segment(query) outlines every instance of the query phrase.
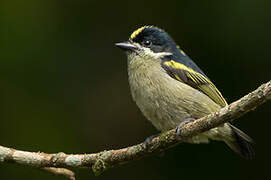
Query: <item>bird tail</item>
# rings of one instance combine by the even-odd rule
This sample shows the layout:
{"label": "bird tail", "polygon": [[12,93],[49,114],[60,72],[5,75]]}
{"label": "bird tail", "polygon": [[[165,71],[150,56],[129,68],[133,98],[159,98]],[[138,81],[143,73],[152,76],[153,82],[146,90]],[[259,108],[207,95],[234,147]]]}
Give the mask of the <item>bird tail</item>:
{"label": "bird tail", "polygon": [[232,131],[232,135],[234,139],[235,140],[227,140],[226,143],[232,150],[246,159],[250,160],[254,158],[255,154],[255,152],[253,146],[253,142],[252,138],[251,138],[243,132],[237,128],[232,125],[228,123]]}

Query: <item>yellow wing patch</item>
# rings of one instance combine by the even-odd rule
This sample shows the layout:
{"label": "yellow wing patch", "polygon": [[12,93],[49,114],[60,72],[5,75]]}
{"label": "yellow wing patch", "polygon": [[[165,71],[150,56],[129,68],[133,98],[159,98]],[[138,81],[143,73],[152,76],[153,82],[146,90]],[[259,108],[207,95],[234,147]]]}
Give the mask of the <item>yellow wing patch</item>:
{"label": "yellow wing patch", "polygon": [[174,78],[187,84],[193,87],[198,89],[211,98],[211,99],[222,107],[226,106],[227,104],[226,100],[224,99],[222,95],[213,83],[206,77],[200,73],[188,67],[181,63],[171,60],[172,61],[167,61],[163,63],[166,66],[170,67],[170,68],[166,70],[171,71],[170,73],[174,75]]}
{"label": "yellow wing patch", "polygon": [[169,61],[164,62],[165,65],[178,69],[189,71],[191,71],[191,70],[195,72],[195,71],[190,68],[189,68],[183,64],[176,62],[173,60]]}
{"label": "yellow wing patch", "polygon": [[131,34],[130,39],[133,39],[146,28],[150,28],[154,26],[144,26],[142,27],[141,27],[136,30]]}

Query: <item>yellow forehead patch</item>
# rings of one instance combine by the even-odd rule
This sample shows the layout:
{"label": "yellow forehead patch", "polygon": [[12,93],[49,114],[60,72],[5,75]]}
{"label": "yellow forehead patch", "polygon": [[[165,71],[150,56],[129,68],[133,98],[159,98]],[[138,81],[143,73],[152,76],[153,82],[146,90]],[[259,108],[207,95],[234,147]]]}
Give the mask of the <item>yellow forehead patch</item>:
{"label": "yellow forehead patch", "polygon": [[147,28],[151,28],[153,26],[144,26],[140,28],[139,28],[132,33],[130,37],[130,39],[133,39],[140,33],[145,29]]}

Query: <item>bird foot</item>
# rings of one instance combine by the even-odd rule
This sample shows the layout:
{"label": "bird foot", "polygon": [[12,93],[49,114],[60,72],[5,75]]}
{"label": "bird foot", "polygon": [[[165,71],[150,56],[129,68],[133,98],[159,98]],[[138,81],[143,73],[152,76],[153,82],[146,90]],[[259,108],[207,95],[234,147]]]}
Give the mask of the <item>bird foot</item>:
{"label": "bird foot", "polygon": [[181,130],[183,126],[196,120],[193,118],[189,118],[187,119],[186,119],[182,122],[176,127],[176,132],[175,130],[176,133],[176,135],[178,138],[181,133]]}
{"label": "bird foot", "polygon": [[154,134],[156,135],[153,135],[149,137],[147,137],[145,141],[143,143],[143,148],[146,149],[147,149],[150,144],[152,140],[158,136],[160,135],[158,134]]}

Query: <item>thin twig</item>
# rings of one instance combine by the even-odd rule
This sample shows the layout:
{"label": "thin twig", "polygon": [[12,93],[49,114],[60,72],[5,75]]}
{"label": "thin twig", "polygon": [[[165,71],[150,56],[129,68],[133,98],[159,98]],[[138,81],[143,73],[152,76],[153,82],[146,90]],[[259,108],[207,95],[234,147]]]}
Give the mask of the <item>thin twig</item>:
{"label": "thin twig", "polygon": [[47,167],[64,168],[71,168],[88,167],[92,169],[96,175],[98,175],[107,169],[122,164],[154,154],[154,153],[163,151],[171,147],[176,145],[186,139],[186,138],[218,126],[226,122],[236,119],[259,106],[271,98],[271,80],[267,83],[262,85],[256,90],[250,93],[242,98],[223,108],[219,111],[199,119],[184,126],[181,130],[180,136],[176,138],[175,129],[166,132],[155,138],[149,144],[148,148],[144,148],[142,143],[137,145],[132,146],[116,150],[106,150],[101,152],[89,154],[67,154],[63,153],[51,154],[36,152],[28,152],[0,146],[0,163],[11,162],[41,168]]}
{"label": "thin twig", "polygon": [[64,168],[47,167],[41,168],[41,170],[43,170],[47,172],[51,173],[55,175],[61,175],[66,177],[70,180],[75,180],[75,176],[74,172],[68,169]]}

